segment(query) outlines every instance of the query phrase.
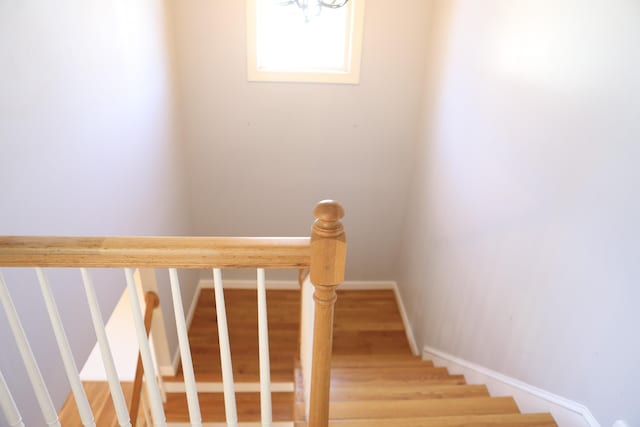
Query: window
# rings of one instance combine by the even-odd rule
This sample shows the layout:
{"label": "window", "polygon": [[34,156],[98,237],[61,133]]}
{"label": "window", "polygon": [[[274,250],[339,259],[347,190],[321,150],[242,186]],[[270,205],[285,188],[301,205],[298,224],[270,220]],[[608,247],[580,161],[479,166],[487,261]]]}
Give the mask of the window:
{"label": "window", "polygon": [[323,8],[318,13],[315,9],[306,16],[302,9],[296,3],[289,4],[282,0],[247,0],[247,24],[248,80],[253,81],[312,82],[357,84],[359,80],[364,8],[364,0],[349,0],[346,6],[337,9]]}

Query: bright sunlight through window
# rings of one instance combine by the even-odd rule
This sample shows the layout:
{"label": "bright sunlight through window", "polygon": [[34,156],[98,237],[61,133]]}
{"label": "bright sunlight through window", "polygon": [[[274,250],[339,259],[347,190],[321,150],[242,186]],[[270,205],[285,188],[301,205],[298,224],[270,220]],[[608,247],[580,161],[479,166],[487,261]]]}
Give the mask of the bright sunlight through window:
{"label": "bright sunlight through window", "polygon": [[312,7],[305,13],[296,3],[279,0],[247,0],[248,76],[250,81],[273,81],[343,83],[357,84],[359,80],[364,0],[349,0],[346,6],[335,9]]}

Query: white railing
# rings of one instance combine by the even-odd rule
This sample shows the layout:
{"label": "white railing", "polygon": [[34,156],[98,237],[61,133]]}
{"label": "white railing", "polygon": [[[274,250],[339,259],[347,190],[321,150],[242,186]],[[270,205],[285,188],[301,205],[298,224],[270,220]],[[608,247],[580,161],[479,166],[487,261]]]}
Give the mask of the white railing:
{"label": "white railing", "polygon": [[228,427],[236,427],[238,422],[235,395],[235,390],[230,349],[225,305],[222,278],[222,274],[220,269],[213,269],[214,288],[219,341],[222,375],[224,392],[224,398],[226,419]]}
{"label": "white railing", "polygon": [[313,287],[308,276],[301,279],[301,303],[300,344],[299,348],[300,352],[299,358],[303,382],[303,390],[305,406],[305,416],[309,417],[311,389],[311,376],[313,360],[313,334],[309,332],[314,331],[314,324],[315,308],[313,298]]}
{"label": "white railing", "polygon": [[[3,277],[0,273],[0,298],[19,351],[23,361],[45,422],[47,426],[60,426],[57,414],[41,373],[26,336],[25,332],[6,285]],[[9,390],[6,391],[9,402],[3,401],[2,405],[3,409],[8,406],[13,399]],[[22,418],[18,411],[17,418]],[[5,414],[8,420],[10,418],[9,414]],[[12,414],[12,418],[16,418],[16,414]]]}
{"label": "white railing", "polygon": [[36,268],[38,279],[54,333],[63,362],[67,377],[69,381],[76,403],[83,426],[95,426],[94,418],[85,392],[80,379],[77,367],[73,358],[73,354],[66,335],[57,307],[46,276],[44,272],[41,268]]}
{"label": "white railing", "polygon": [[170,269],[170,280],[177,330],[179,345],[187,396],[188,407],[190,419],[193,426],[202,426],[202,420],[198,398],[197,394],[196,383],[188,337],[188,333],[180,289],[178,274],[176,269]]}
{"label": "white railing", "polygon": [[9,390],[3,375],[0,370],[0,406],[2,411],[5,415],[6,419],[10,426],[15,427],[24,427],[21,415]]}
{"label": "white railing", "polygon": [[[257,279],[261,420],[264,427],[272,425],[268,324],[266,295],[265,268],[309,268],[312,282],[316,286],[313,316],[313,362],[304,362],[310,374],[306,376],[310,427],[322,427],[328,424],[330,364],[333,308],[336,286],[342,282],[344,273],[345,239],[341,223],[342,209],[336,202],[325,201],[318,204],[311,238],[68,238],[0,237],[0,267],[34,267],[67,376],[84,426],[95,426],[94,415],[82,385],[69,343],[44,267],[79,267],[93,324],[100,350],[119,426],[131,426],[131,421],[110,348],[89,267],[124,268],[123,277],[130,297],[135,329],[142,361],[148,401],[155,426],[166,426],[162,399],[134,280],[134,268],[168,268],[191,426],[203,426],[177,268],[208,268],[213,270],[214,287],[225,406],[226,424],[232,427],[238,425],[231,355],[228,335],[221,268],[257,268]],[[57,414],[4,279],[0,273],[0,299],[39,405],[45,425],[60,426]],[[4,376],[0,370],[0,406],[10,426],[23,426],[19,402],[15,402]]]}
{"label": "white railing", "polygon": [[270,369],[269,346],[268,330],[265,269],[257,269],[257,288],[258,310],[259,359],[261,418],[263,427],[271,426],[272,420],[272,413],[271,390]]}
{"label": "white railing", "polygon": [[117,419],[120,426],[127,427],[131,426],[130,419],[123,391],[121,387],[102,318],[102,316],[91,277],[87,269],[82,268],[81,272],[93,324],[101,354],[115,410]]}

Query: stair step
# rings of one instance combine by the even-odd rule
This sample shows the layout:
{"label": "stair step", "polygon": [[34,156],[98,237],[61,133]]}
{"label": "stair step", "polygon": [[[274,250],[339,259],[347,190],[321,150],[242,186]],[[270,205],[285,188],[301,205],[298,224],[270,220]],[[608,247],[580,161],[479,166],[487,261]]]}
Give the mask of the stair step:
{"label": "stair step", "polygon": [[404,367],[394,367],[388,368],[384,367],[364,369],[352,368],[333,368],[331,371],[331,383],[337,386],[345,384],[357,384],[361,385],[370,384],[375,385],[377,388],[383,384],[418,384],[437,383],[441,381],[451,384],[448,380],[453,381],[454,384],[465,384],[463,375],[450,375],[446,368],[438,367],[408,367]]}
{"label": "stair step", "polygon": [[393,400],[447,399],[454,398],[483,397],[490,396],[485,385],[401,385],[381,387],[372,387],[368,385],[360,386],[349,385],[345,386],[331,386],[331,402],[342,401]]}
{"label": "stair step", "polygon": [[[203,422],[225,422],[224,393],[198,393]],[[261,421],[260,404],[260,393],[236,393],[236,403],[239,422],[257,422]],[[167,401],[164,406],[167,423],[189,423],[189,415],[186,397],[185,393],[172,393],[167,395]],[[272,409],[274,422],[288,422],[293,421],[294,394],[290,393],[272,393]]]}
{"label": "stair step", "polygon": [[[487,427],[491,426],[504,427],[557,427],[556,422],[550,414],[545,413],[543,414],[508,414],[486,415],[456,416],[434,417],[405,418],[401,419],[385,419],[381,420],[371,419],[347,420],[333,420],[329,422],[329,427]],[[306,423],[303,422],[294,424],[297,427],[306,427]]]}
{"label": "stair step", "polygon": [[[224,384],[221,382],[196,382],[196,388],[199,393],[209,393],[224,392]],[[261,386],[259,382],[254,382],[250,383],[246,382],[234,382],[234,388],[236,393],[253,392],[259,392]],[[165,381],[163,385],[165,393],[182,393],[186,392],[186,384],[183,382]],[[271,382],[271,392],[295,392],[295,386],[293,382]]]}
{"label": "stair step", "polygon": [[374,419],[406,417],[432,417],[462,415],[474,415],[519,413],[519,410],[513,398],[509,397],[477,397],[475,398],[449,399],[396,400],[362,401],[344,401],[332,402],[330,406],[330,419],[357,419],[361,418]]}
{"label": "stair step", "polygon": [[434,367],[433,362],[429,361],[423,361],[419,356],[405,355],[371,355],[367,356],[357,355],[334,355],[332,358],[332,368],[356,368],[379,367],[396,367],[413,366]]}
{"label": "stair step", "polygon": [[[293,369],[293,360],[290,365],[286,370],[282,369],[271,369],[271,380],[274,382],[293,382],[292,367]],[[233,375],[236,382],[244,382],[251,383],[260,381],[259,373],[251,372],[247,372],[240,370],[234,365],[234,371]],[[222,376],[221,372],[201,372],[195,371],[195,377],[197,382],[222,382]],[[163,382],[184,382],[184,377],[182,371],[173,376],[163,376]]]}

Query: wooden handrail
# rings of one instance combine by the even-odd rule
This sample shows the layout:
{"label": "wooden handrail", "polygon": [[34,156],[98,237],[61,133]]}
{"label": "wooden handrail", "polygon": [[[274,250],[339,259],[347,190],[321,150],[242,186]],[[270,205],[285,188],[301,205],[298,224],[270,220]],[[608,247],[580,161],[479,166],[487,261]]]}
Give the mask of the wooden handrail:
{"label": "wooden handrail", "polygon": [[[291,238],[247,237],[48,237],[0,236],[0,267],[82,267],[108,268],[112,267],[141,268],[267,268],[302,269],[309,268],[310,280],[315,289],[313,298],[315,307],[314,322],[309,427],[324,427],[328,426],[331,359],[334,305],[336,300],[336,287],[344,281],[346,250],[346,238],[341,220],[344,215],[343,209],[337,202],[326,200],[319,203],[314,210],[316,220],[312,226],[311,237]],[[138,366],[134,388],[134,396],[139,402],[132,401],[132,418],[137,419],[133,411],[139,404],[142,369]],[[149,300],[148,293],[145,297],[147,304],[144,323],[148,334],[151,323],[151,314],[157,303]],[[301,273],[298,280],[303,281],[305,275]]]}
{"label": "wooden handrail", "polygon": [[310,238],[224,237],[48,237],[0,236],[0,267],[88,267],[193,268],[302,268],[310,265]]}
{"label": "wooden handrail", "polygon": [[[142,359],[139,353],[138,355],[136,369],[130,406],[130,415],[132,427],[136,427],[141,396],[143,373]],[[159,297],[155,292],[149,291],[145,293],[145,305],[144,324],[146,333],[148,338],[152,323],[153,312],[159,305]]]}
{"label": "wooden handrail", "polygon": [[341,220],[345,214],[341,205],[333,201],[322,201],[316,206],[314,213],[316,220],[312,227],[311,238],[311,252],[310,279],[315,288],[314,297],[315,305],[310,405],[309,416],[309,427],[327,427],[329,417],[331,362],[334,308],[337,297],[335,292],[338,285],[344,281],[346,254],[346,237]]}

